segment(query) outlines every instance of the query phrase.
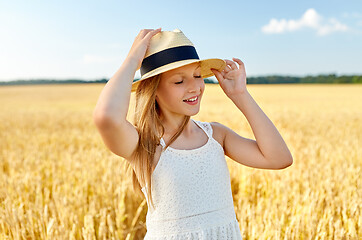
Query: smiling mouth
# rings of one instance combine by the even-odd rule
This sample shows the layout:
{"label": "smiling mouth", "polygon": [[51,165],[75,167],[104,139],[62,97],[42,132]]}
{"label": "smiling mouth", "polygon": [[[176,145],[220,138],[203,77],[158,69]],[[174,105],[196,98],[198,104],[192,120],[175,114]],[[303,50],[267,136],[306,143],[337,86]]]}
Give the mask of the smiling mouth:
{"label": "smiling mouth", "polygon": [[184,100],[182,101],[187,102],[194,102],[198,100],[199,96],[198,96]]}

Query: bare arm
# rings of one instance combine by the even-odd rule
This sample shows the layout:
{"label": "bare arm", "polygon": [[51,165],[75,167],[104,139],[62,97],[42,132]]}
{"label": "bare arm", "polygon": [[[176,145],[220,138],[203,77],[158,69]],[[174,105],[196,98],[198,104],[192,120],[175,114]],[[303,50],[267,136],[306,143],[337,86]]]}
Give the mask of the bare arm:
{"label": "bare arm", "polygon": [[93,113],[93,118],[96,126],[101,135],[102,138],[107,147],[114,153],[125,158],[129,158],[138,144],[138,133],[134,126],[129,122],[126,119],[129,106],[132,82],[137,66],[135,61],[131,59],[126,59],[118,70],[106,84],[101,93]]}
{"label": "bare arm", "polygon": [[126,119],[130,101],[132,81],[134,77],[136,70],[136,61],[128,57],[117,71],[109,80],[106,84],[101,93],[97,102],[93,113],[95,118],[94,120],[104,120],[105,117],[118,122],[127,120]]}
{"label": "bare arm", "polygon": [[93,120],[102,137],[105,144],[113,153],[125,158],[130,158],[137,146],[139,137],[138,133],[135,127],[126,119],[129,107],[132,83],[135,73],[140,67],[151,37],[160,31],[160,29],[153,30],[151,29],[142,29],[136,38],[126,59],[118,70],[106,84],[101,93],[93,112]]}
{"label": "bare arm", "polygon": [[246,73],[244,65],[241,59],[233,58],[238,63],[239,67],[232,61],[225,59],[227,66],[221,73],[217,70],[213,71],[219,82],[221,87],[226,94],[246,117],[250,125],[257,141],[245,138],[240,136],[232,130],[220,124],[214,124],[220,128],[224,135],[224,144],[225,154],[234,160],[242,164],[256,168],[275,169],[279,169],[289,167],[293,162],[293,158],[288,148],[283,139],[274,125],[257,104],[246,89]]}
{"label": "bare arm", "polygon": [[232,97],[232,100],[237,107],[241,110],[247,119],[251,127],[257,141],[251,139],[243,138],[232,130],[222,125],[225,135],[224,141],[225,149],[225,154],[234,160],[244,165],[257,168],[270,169],[282,169],[291,165],[293,161],[292,155],[283,139],[274,125],[257,104],[248,92]]}

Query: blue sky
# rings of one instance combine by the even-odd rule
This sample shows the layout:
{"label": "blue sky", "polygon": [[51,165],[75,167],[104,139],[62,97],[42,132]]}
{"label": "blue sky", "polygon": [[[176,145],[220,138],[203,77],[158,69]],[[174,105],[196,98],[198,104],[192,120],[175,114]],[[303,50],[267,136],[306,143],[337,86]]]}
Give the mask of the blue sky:
{"label": "blue sky", "polygon": [[[362,1],[338,1],[334,0],[304,1],[181,1],[67,1],[6,1],[0,0],[0,81],[43,78],[59,79],[76,78],[90,80],[111,77],[121,65],[128,53],[134,39],[142,28],[160,28],[170,31],[178,27],[194,44],[200,58],[215,58],[230,59],[234,57],[240,58],[245,64],[247,76],[262,76],[274,74],[298,76],[325,74],[362,74]],[[141,74],[137,71],[135,77]]]}

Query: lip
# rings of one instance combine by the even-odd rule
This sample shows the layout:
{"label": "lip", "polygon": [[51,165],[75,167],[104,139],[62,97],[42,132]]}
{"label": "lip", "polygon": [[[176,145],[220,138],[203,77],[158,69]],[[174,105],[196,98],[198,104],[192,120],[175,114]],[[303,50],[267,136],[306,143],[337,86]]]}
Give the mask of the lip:
{"label": "lip", "polygon": [[199,95],[195,96],[187,99],[191,99],[197,97],[197,98],[194,102],[182,101],[190,105],[194,105],[198,104],[199,100]]}
{"label": "lip", "polygon": [[[200,95],[196,95],[187,99],[183,99],[186,100],[191,99],[197,97],[199,98]],[[197,100],[198,100],[198,99],[197,98]]]}

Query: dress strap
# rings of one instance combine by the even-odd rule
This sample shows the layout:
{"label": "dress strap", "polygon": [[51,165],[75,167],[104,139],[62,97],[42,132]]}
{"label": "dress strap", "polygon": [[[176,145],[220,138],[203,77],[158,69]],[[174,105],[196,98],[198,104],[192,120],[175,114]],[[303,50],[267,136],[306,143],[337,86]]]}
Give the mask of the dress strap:
{"label": "dress strap", "polygon": [[211,139],[213,134],[212,129],[212,128],[209,122],[202,122],[197,120],[191,119],[201,128],[202,128],[209,138]]}
{"label": "dress strap", "polygon": [[166,145],[163,138],[161,136],[160,143],[162,146],[163,147],[167,146]]}
{"label": "dress strap", "polygon": [[[209,122],[203,122],[189,118],[193,121],[205,132],[210,139],[212,138],[213,132],[211,125]],[[160,141],[160,143],[164,148],[166,145],[164,140],[161,136]]]}

